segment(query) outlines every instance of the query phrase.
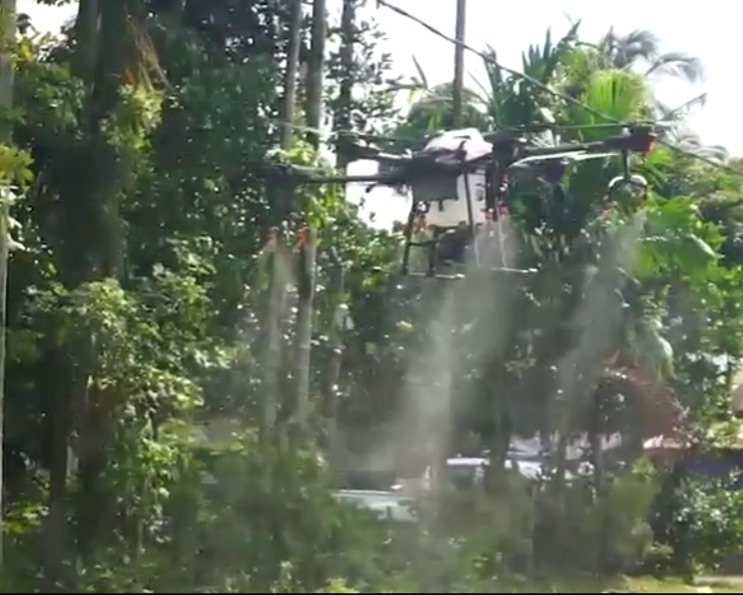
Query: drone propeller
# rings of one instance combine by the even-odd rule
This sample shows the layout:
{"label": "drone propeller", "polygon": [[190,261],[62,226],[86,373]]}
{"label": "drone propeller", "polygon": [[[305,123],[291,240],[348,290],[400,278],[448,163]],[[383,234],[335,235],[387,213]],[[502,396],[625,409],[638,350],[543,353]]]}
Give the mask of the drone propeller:
{"label": "drone propeller", "polygon": [[566,168],[572,163],[595,159],[603,159],[609,157],[613,157],[617,154],[606,152],[601,153],[581,152],[563,152],[550,155],[529,156],[519,160],[509,166],[508,171],[519,172],[527,172],[538,177],[549,184],[558,184],[563,177],[565,173]]}
{"label": "drone propeller", "polygon": [[583,151],[579,152],[567,151],[558,153],[528,156],[518,160],[510,165],[509,168],[515,168],[530,167],[552,161],[558,161],[565,164],[574,161],[581,161],[593,159],[601,159],[616,156],[617,153],[609,152],[596,153]]}

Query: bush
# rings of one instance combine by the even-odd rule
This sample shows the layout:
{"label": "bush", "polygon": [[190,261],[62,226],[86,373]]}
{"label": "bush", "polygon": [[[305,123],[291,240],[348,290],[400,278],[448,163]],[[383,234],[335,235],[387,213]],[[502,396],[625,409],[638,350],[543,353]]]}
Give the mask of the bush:
{"label": "bush", "polygon": [[686,575],[702,570],[718,570],[721,564],[733,554],[738,552],[743,542],[743,493],[732,489],[728,481],[695,478],[683,480],[676,493],[676,505],[672,519],[673,524],[669,533],[670,543],[674,550],[677,563]]}
{"label": "bush", "polygon": [[396,527],[379,520],[371,513],[337,501],[331,494],[331,483],[317,459],[309,453],[266,452],[247,440],[237,448],[213,455],[209,468],[213,486],[203,486],[195,480],[206,469],[195,467],[191,482],[183,485],[171,503],[175,520],[173,548],[174,558],[180,562],[178,573],[170,572],[169,590],[181,584],[211,585],[232,592],[248,589],[311,592],[328,587],[330,581],[341,577],[355,588],[375,588],[387,574],[406,571],[406,557],[397,550]]}
{"label": "bush", "polygon": [[535,484],[516,473],[506,473],[494,494],[478,491],[447,493],[436,507],[438,518],[425,520],[435,525],[440,540],[454,543],[456,547],[449,549],[451,559],[457,559],[459,577],[466,577],[469,582],[511,577],[515,574],[537,572],[575,574],[586,572],[616,573],[636,570],[650,550],[652,543],[652,531],[647,521],[650,508],[657,490],[657,483],[653,475],[642,467],[607,480],[600,494],[596,493],[590,481],[584,480],[574,482],[559,489],[552,483]]}

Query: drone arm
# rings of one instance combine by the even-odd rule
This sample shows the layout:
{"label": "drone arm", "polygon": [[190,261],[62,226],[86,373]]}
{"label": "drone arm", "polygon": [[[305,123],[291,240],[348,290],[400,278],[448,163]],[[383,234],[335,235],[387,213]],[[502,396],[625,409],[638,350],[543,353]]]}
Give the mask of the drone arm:
{"label": "drone arm", "polygon": [[523,153],[524,157],[541,156],[549,156],[556,153],[590,152],[612,150],[617,151],[646,153],[650,151],[655,137],[647,128],[631,129],[628,134],[623,134],[609,137],[602,140],[580,143],[575,143],[545,147],[530,147],[525,149]]}
{"label": "drone arm", "polygon": [[318,168],[304,166],[280,164],[268,165],[264,170],[264,177],[268,179],[282,179],[299,184],[334,184],[357,183],[375,183],[394,186],[403,183],[399,176],[392,173],[385,173],[354,175],[344,175],[328,173]]}
{"label": "drone arm", "polygon": [[337,184],[360,183],[370,183],[395,186],[402,182],[397,178],[393,178],[388,175],[378,174],[367,174],[365,175],[335,175],[308,177],[301,180],[302,184]]}
{"label": "drone arm", "polygon": [[354,150],[354,159],[373,160],[381,163],[396,164],[401,164],[410,160],[408,157],[386,153],[384,153],[373,147],[355,145]]}

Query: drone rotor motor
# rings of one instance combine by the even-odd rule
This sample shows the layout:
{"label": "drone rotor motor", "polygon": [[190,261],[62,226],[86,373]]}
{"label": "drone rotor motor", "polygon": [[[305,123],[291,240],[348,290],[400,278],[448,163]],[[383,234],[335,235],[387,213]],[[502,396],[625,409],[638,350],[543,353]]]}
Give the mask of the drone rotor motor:
{"label": "drone rotor motor", "polygon": [[618,176],[611,180],[608,185],[608,194],[610,199],[622,202],[638,203],[643,204],[647,199],[649,185],[646,179],[640,174],[630,174],[628,175]]}

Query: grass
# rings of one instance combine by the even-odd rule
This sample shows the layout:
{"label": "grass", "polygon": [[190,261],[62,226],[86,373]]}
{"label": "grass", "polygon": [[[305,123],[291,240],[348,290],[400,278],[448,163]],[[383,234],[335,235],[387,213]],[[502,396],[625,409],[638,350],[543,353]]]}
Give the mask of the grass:
{"label": "grass", "polygon": [[532,582],[514,583],[497,591],[515,593],[600,593],[604,592],[617,593],[743,593],[743,578],[718,578],[700,579],[692,586],[685,584],[680,580],[670,579],[658,579],[649,577],[607,579],[588,577],[579,580],[553,581],[547,580],[537,584]]}
{"label": "grass", "polygon": [[696,580],[694,585],[690,586],[680,581],[668,580],[646,579],[637,579],[627,580],[628,584],[629,590],[624,592],[637,593],[743,593],[743,577],[713,577],[709,578],[700,578]]}

